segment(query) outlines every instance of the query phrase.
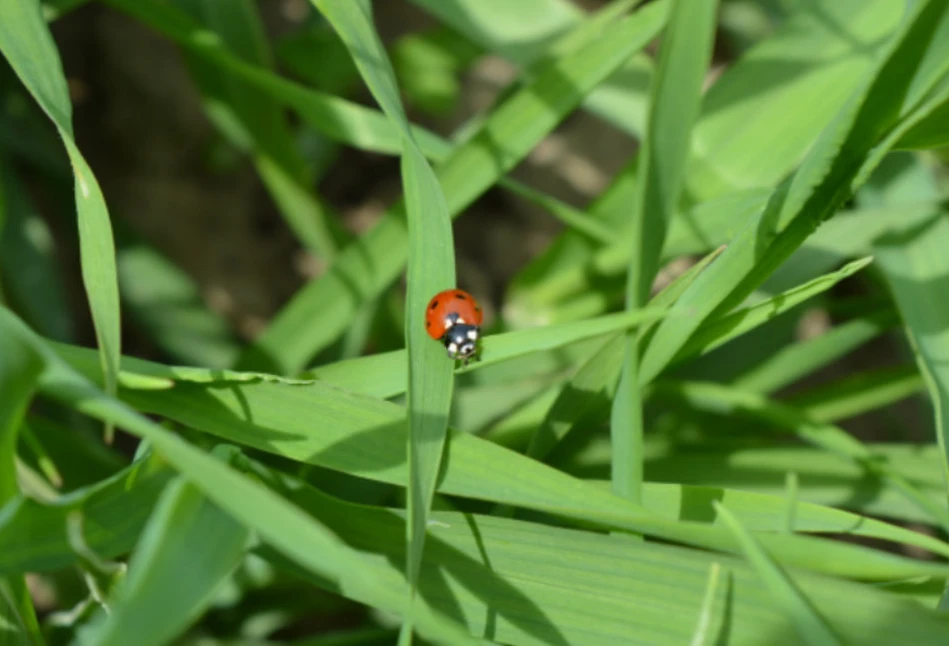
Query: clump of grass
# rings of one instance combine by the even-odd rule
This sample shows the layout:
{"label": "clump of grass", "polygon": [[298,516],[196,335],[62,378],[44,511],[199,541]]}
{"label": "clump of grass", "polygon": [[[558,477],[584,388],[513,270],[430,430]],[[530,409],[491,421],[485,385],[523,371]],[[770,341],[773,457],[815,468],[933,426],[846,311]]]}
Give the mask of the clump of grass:
{"label": "clump of grass", "polygon": [[[210,121],[227,144],[248,159],[289,232],[325,266],[247,343],[204,304],[190,275],[120,227],[74,134],[68,85],[50,28],[83,1],[0,2],[0,51],[12,70],[0,83],[11,100],[0,114],[0,297],[0,618],[12,644],[135,644],[410,643],[610,644],[621,643],[938,643],[949,637],[945,591],[949,579],[946,330],[946,178],[943,149],[949,145],[949,2],[819,1],[777,10],[739,2],[617,1],[587,15],[567,0],[411,0],[437,23],[394,46],[382,40],[368,0],[315,0],[301,33],[275,44],[252,2],[101,0],[179,46]],[[473,364],[455,367],[424,331],[424,307],[434,293],[462,282],[451,221],[494,188],[531,201],[564,224],[556,240],[514,276]],[[509,175],[569,116],[582,109],[639,140],[627,162],[588,206],[575,205]],[[402,194],[367,233],[349,232],[317,187],[320,174],[302,142],[316,139],[331,153],[320,164],[344,164],[341,147],[399,157]],[[508,58],[519,72],[493,105],[448,137],[420,127],[411,105],[440,112],[458,95],[465,70],[489,54]],[[61,267],[40,210],[63,211],[78,224],[77,248],[96,350],[84,348],[63,289]],[[897,443],[853,432],[847,418],[882,418],[885,406],[911,397],[933,424],[901,419]],[[816,376],[881,338],[898,349],[899,365],[850,368],[830,382]],[[153,361],[122,355],[120,321],[127,312],[133,329],[157,350]],[[815,338],[795,334],[809,307],[829,314],[832,324]],[[69,206],[37,199],[36,185],[54,196],[73,189]],[[274,65],[273,48],[306,80],[297,81]],[[686,259],[679,276],[656,283],[665,264]],[[341,635],[326,635],[356,608],[359,615]],[[388,337],[373,322],[400,312]],[[378,108],[353,101],[361,82]],[[124,431],[118,447],[106,443],[102,429]],[[754,11],[764,30],[735,19]]]}

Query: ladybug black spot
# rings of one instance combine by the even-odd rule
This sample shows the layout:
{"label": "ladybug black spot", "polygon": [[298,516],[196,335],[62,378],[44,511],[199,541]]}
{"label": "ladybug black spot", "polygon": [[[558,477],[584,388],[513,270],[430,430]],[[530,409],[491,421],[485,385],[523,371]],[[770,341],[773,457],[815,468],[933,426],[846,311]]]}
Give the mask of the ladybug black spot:
{"label": "ladybug black spot", "polygon": [[436,300],[435,300],[431,303],[430,308],[431,310],[435,310],[436,309],[438,305],[438,301]]}
{"label": "ladybug black spot", "polygon": [[480,312],[481,310],[482,309],[478,306],[479,307],[475,307],[475,311],[477,312]]}
{"label": "ladybug black spot", "polygon": [[461,300],[465,300],[468,298],[467,297],[464,293],[460,293],[460,292],[455,294],[455,297]]}
{"label": "ladybug black spot", "polygon": [[426,321],[425,325],[427,329],[428,328],[431,326],[431,322],[430,321]]}

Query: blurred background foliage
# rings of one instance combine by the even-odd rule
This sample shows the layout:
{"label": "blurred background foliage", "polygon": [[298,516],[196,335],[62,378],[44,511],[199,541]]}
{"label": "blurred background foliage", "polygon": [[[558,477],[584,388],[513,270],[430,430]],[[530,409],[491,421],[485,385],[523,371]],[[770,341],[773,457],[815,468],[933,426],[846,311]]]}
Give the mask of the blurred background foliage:
{"label": "blurred background foliage", "polygon": [[[483,304],[502,360],[459,373],[450,427],[490,441],[470,445],[451,434],[450,470],[440,483],[433,519],[466,532],[429,542],[422,586],[439,614],[419,629],[434,641],[452,642],[443,620],[502,643],[870,643],[886,634],[913,644],[946,636],[945,196],[949,194],[949,77],[937,46],[949,25],[945,1],[721,0],[703,92],[654,289],[700,310],[702,257],[734,242],[764,206],[792,194],[808,213],[837,214],[817,229],[818,217],[776,265],[739,274],[734,291],[711,297],[704,326],[677,340],[674,324],[651,328],[638,319],[635,322],[592,322],[624,307],[630,219],[664,40],[642,28],[645,44],[522,155],[501,145],[497,157],[515,168],[484,190],[444,190],[452,216],[457,281]],[[41,5],[64,66],[75,140],[100,184],[113,226],[124,354],[156,363],[122,363],[121,400],[305,511],[356,553],[372,555],[372,586],[302,565],[291,550],[217,500],[174,458],[121,432],[111,447],[102,442],[100,422],[122,426],[119,414],[91,411],[46,392],[12,428],[20,493],[0,496],[0,575],[29,572],[26,579],[42,628],[12,643],[131,644],[141,626],[166,626],[153,644],[394,644],[405,557],[404,444],[383,433],[350,443],[371,421],[383,430],[401,428],[407,383],[404,244],[371,232],[403,193],[398,142],[334,27],[307,0],[48,0]],[[552,62],[577,59],[638,3],[599,0],[352,0],[370,7],[417,141],[437,171]],[[6,61],[0,61],[0,289],[3,303],[75,369],[102,380],[81,265],[72,169],[59,134]],[[609,427],[625,329],[642,322],[645,483],[641,502],[656,517],[641,523],[632,506],[610,513],[603,483],[616,474]],[[924,52],[894,50],[905,9],[919,4],[939,20]],[[312,298],[334,266],[354,267],[356,306]],[[660,538],[640,547],[564,526],[617,528]],[[733,529],[750,568],[720,550],[724,534],[705,534],[685,521]],[[339,427],[340,446],[308,436],[314,419]],[[833,535],[835,541],[787,544],[786,533]],[[494,451],[489,442],[527,454],[555,471]],[[127,609],[108,622],[99,608],[115,599]],[[546,336],[503,334],[562,324]],[[841,145],[818,169],[821,146]],[[632,618],[630,610],[658,598],[654,609]],[[859,107],[854,129],[833,133]],[[346,572],[362,572],[356,560],[337,559]]]}

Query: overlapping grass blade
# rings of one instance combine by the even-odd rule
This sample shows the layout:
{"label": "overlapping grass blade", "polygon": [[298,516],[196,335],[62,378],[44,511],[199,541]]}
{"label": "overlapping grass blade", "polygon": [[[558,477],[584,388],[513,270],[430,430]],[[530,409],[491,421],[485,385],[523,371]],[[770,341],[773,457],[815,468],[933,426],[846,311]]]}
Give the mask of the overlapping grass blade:
{"label": "overlapping grass blade", "polygon": [[[439,182],[413,137],[408,120],[402,107],[394,73],[383,46],[364,7],[348,0],[317,0],[315,4],[327,17],[346,45],[359,71],[376,100],[401,133],[403,146],[401,162],[408,236],[408,264],[406,310],[406,344],[408,351],[408,469],[407,578],[414,599],[423,555],[429,512],[443,455],[453,388],[452,364],[428,337],[425,326],[428,303],[433,295],[456,284],[454,250],[449,210]],[[411,643],[412,619],[410,614],[399,643]]]}
{"label": "overlapping grass blade", "polygon": [[[669,621],[669,617],[693,617],[703,597],[710,563],[718,561],[728,573],[728,584],[720,586],[715,605],[725,608],[721,622],[731,624],[727,631],[716,621],[711,630],[737,642],[793,644],[796,638],[753,570],[736,559],[666,545],[632,542],[624,538],[472,514],[435,512],[430,549],[438,561],[424,564],[421,593],[443,604],[455,604],[454,613],[466,619],[472,631],[509,644],[612,644],[626,642],[632,634],[638,644],[686,643],[694,626],[691,621]],[[881,639],[917,639],[916,634],[942,635],[947,622],[938,614],[866,586],[801,573],[794,573],[797,582],[826,612],[850,643],[869,643]],[[288,492],[300,506],[324,517],[328,525],[358,548],[386,557],[390,570],[399,560],[403,519],[395,511],[346,505],[309,487],[293,488]],[[890,616],[904,609],[926,623],[910,625],[910,619],[893,622]],[[849,619],[850,612],[859,613],[860,620]],[[838,603],[843,594],[851,603]]]}
{"label": "overlapping grass blade", "polygon": [[[670,19],[660,47],[658,67],[653,79],[646,133],[641,147],[637,189],[631,211],[631,258],[626,277],[626,308],[633,311],[646,303],[657,272],[669,222],[678,208],[684,177],[692,125],[698,113],[703,80],[709,64],[714,33],[717,2],[692,3],[687,0],[673,0]],[[613,402],[610,423],[614,454],[612,476],[614,491],[636,503],[641,499],[643,451],[643,424],[639,374],[640,349],[637,336],[628,332],[623,367]]]}
{"label": "overlapping grass blade", "polygon": [[[141,411],[160,415],[220,438],[282,456],[382,482],[403,486],[406,480],[404,409],[397,405],[335,389],[318,382],[300,385],[261,381],[214,384],[177,383],[171,390],[122,392],[123,398]],[[670,522],[582,481],[469,434],[450,431],[450,456],[437,488],[442,493],[543,511],[579,522],[651,535],[687,544],[724,551],[737,551],[737,544],[721,530],[692,522]],[[761,536],[770,549],[783,561],[836,574],[864,578],[909,576],[923,572],[942,572],[941,567],[893,557],[879,552],[809,538]],[[312,419],[324,420],[318,429],[313,426]],[[253,420],[247,418],[247,411],[253,411]]]}
{"label": "overlapping grass blade", "polygon": [[841,281],[853,275],[866,267],[873,261],[873,257],[867,257],[852,262],[835,272],[816,278],[809,282],[745,308],[740,309],[707,323],[699,328],[673,361],[711,351],[716,348],[804,302],[828,290]]}
{"label": "overlapping grass blade", "polygon": [[72,127],[72,108],[61,63],[51,35],[43,18],[38,0],[25,0],[21,2],[4,2],[0,7],[0,49],[20,79],[43,110],[53,122],[65,145],[75,175],[75,196],[78,219],[82,276],[89,303],[101,356],[107,393],[116,392],[118,367],[121,352],[119,295],[113,236],[107,208],[100,188],[92,171],[76,145]]}
{"label": "overlapping grass blade", "polygon": [[949,56],[945,56],[941,67],[925,68],[925,75],[907,77],[905,72],[933,52],[949,52],[949,42],[934,39],[941,21],[949,19],[949,9],[942,0],[915,4],[874,72],[810,150],[799,170],[776,190],[764,212],[751,220],[714,265],[696,281],[675,307],[694,311],[694,319],[661,323],[642,359],[641,383],[649,382],[661,372],[705,318],[715,311],[726,312],[739,303],[799,247],[820,223],[833,215],[855,187],[863,182],[888,148],[918,115],[914,113],[927,91],[939,82],[944,66],[949,66]]}
{"label": "overlapping grass blade", "polygon": [[[519,161],[594,87],[651,39],[663,23],[666,4],[652,4],[609,27],[599,39],[577,53],[554,62],[532,82],[512,96],[488,117],[476,134],[436,167],[436,173],[447,201],[449,213],[454,217]],[[278,372],[295,372],[304,366],[314,352],[330,343],[344,328],[360,304],[376,295],[393,281],[405,262],[406,233],[402,205],[398,203],[373,230],[342,251],[338,259],[324,276],[306,286],[277,316],[242,363],[243,367],[268,366]]]}
{"label": "overlapping grass blade", "polygon": [[771,401],[755,393],[743,392],[727,386],[711,383],[657,382],[656,389],[664,394],[673,395],[697,407],[702,407],[719,412],[733,412],[753,415],[794,433],[803,440],[820,447],[831,453],[854,461],[869,472],[886,478],[912,502],[930,515],[932,520],[945,527],[949,527],[949,513],[944,506],[934,504],[932,500],[888,464],[877,459],[865,445],[842,429],[832,424],[812,420],[805,414],[790,406]]}
{"label": "overlapping grass blade", "polygon": [[819,422],[832,422],[850,418],[874,410],[882,408],[918,393],[924,392],[926,388],[924,380],[915,365],[906,365],[867,371],[799,393],[788,401],[812,419]]}
{"label": "overlapping grass blade", "polygon": [[[273,492],[192,446],[158,424],[99,390],[61,361],[52,351],[5,308],[0,308],[0,338],[9,339],[12,346],[20,348],[35,360],[41,358],[45,369],[40,378],[40,391],[98,419],[110,422],[149,441],[154,450],[178,470],[210,500],[285,556],[316,575],[328,578],[377,607],[402,614],[408,612],[404,583],[394,590],[382,584],[379,570],[364,556],[350,549],[322,525]],[[434,612],[426,605],[416,603],[412,610],[419,633],[443,642],[464,644],[477,642],[455,623]]]}
{"label": "overlapping grass blade", "polygon": [[822,367],[829,364],[894,327],[897,322],[896,312],[887,306],[875,310],[865,315],[857,316],[817,337],[789,345],[763,362],[743,374],[732,385],[739,389],[763,393],[773,392]]}
{"label": "overlapping grass blade", "polygon": [[715,502],[715,509],[739,540],[746,556],[771,593],[782,605],[805,643],[811,646],[841,646],[842,642],[834,633],[812,603],[762,548],[751,534],[747,532],[725,506]]}
{"label": "overlapping grass blade", "polygon": [[79,632],[79,643],[91,646],[123,646],[134,643],[144,646],[158,646],[172,642],[208,605],[213,591],[238,563],[246,548],[250,534],[246,528],[211,502],[193,485],[179,476],[165,488],[129,562],[128,570],[112,600],[109,613],[102,612]]}
{"label": "overlapping grass blade", "polygon": [[[563,438],[586,411],[599,404],[604,404],[604,398],[611,400],[612,390],[616,383],[624,360],[625,334],[619,334],[610,338],[595,354],[591,355],[565,383],[543,419],[531,436],[526,452],[528,456],[542,460],[551,449]],[[658,293],[650,302],[651,306],[666,307],[672,304],[695,278],[723,250],[719,250],[708,255]],[[644,338],[653,324],[639,327],[637,339]]]}
{"label": "overlapping grass blade", "polygon": [[109,478],[59,497],[53,501],[42,503],[21,495],[8,502],[0,517],[0,573],[24,571],[47,572],[66,567],[76,562],[77,558],[66,534],[67,516],[81,509],[88,547],[103,558],[110,559],[125,553],[133,547],[155,504],[173,473],[160,457],[153,454],[132,464]]}

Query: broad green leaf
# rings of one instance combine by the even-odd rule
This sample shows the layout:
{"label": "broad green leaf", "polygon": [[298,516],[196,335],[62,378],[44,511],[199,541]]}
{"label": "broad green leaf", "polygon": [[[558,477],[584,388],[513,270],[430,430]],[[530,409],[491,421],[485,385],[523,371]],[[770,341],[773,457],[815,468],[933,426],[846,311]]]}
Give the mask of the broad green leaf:
{"label": "broad green leaf", "polygon": [[108,614],[102,613],[80,632],[79,643],[99,646],[137,644],[144,646],[168,644],[200,615],[210,602],[212,592],[238,563],[246,548],[249,537],[248,530],[208,500],[197,488],[179,476],[165,488],[130,560],[127,573],[113,597]]}
{"label": "broad green leaf", "polygon": [[747,532],[725,506],[716,502],[715,509],[739,540],[747,558],[772,594],[790,617],[798,633],[809,646],[839,646],[843,643],[834,633],[809,599],[757,542],[751,534]]}
{"label": "broad green leaf", "polygon": [[[599,39],[580,51],[553,63],[532,82],[505,102],[487,118],[476,134],[436,167],[436,173],[448,204],[448,211],[454,217],[525,156],[578,102],[581,98],[654,36],[663,23],[666,5],[653,4],[610,26]],[[327,345],[341,333],[361,303],[376,296],[395,279],[405,263],[407,238],[403,204],[397,204],[373,230],[345,249],[327,273],[304,288],[277,316],[242,363],[243,367],[258,366],[276,367],[275,372],[295,372],[304,366],[314,352]]]}
{"label": "broad green leaf", "polygon": [[61,63],[53,40],[44,20],[38,0],[24,0],[20,2],[3,2],[0,6],[0,49],[20,79],[55,126],[63,140],[74,172],[82,274],[100,351],[107,392],[114,393],[117,387],[118,364],[121,352],[119,295],[113,236],[107,208],[100,188],[92,171],[76,145],[72,127],[72,108]]}
{"label": "broad green leaf", "polygon": [[[669,222],[677,209],[683,184],[692,127],[699,110],[702,84],[711,57],[717,2],[694,3],[687,0],[673,0],[669,22],[660,47],[658,66],[652,82],[646,132],[642,144],[635,199],[631,207],[631,260],[627,271],[625,297],[627,310],[634,310],[647,302],[657,272]],[[624,362],[612,406],[610,424],[614,450],[612,481],[616,493],[636,502],[641,499],[643,452],[643,431],[642,402],[638,375],[640,350],[637,336],[627,332]]]}
{"label": "broad green leaf", "polygon": [[[407,576],[413,600],[417,590],[418,576],[422,561],[430,508],[443,456],[453,389],[452,365],[428,336],[424,326],[428,303],[432,296],[456,285],[454,246],[448,205],[439,182],[413,137],[408,119],[402,107],[394,73],[382,43],[364,6],[347,0],[315,0],[315,4],[327,17],[341,37],[373,96],[402,135],[401,173],[404,190],[408,241],[406,315],[406,346],[408,350],[408,473]],[[411,643],[412,615],[404,626],[400,643]]]}
{"label": "broad green leaf", "polygon": [[[798,171],[776,190],[763,213],[751,219],[718,260],[699,277],[674,308],[690,309],[695,315],[689,320],[666,321],[660,325],[642,360],[641,382],[647,383],[660,373],[698,327],[713,311],[726,312],[742,301],[782,262],[795,251],[822,221],[832,216],[856,186],[863,182],[907,124],[911,123],[922,93],[936,84],[943,67],[919,77],[905,74],[932,51],[949,50],[949,43],[933,39],[941,20],[949,20],[949,8],[939,1],[916,4],[873,73],[810,150]],[[942,64],[949,68],[949,55]]]}
{"label": "broad green leaf", "polygon": [[791,17],[777,32],[754,47],[725,72],[707,94],[696,130],[688,183],[690,192],[706,199],[735,189],[771,187],[802,161],[821,131],[829,124],[870,72],[902,19],[907,3],[888,0],[820,0],[795,5]]}

